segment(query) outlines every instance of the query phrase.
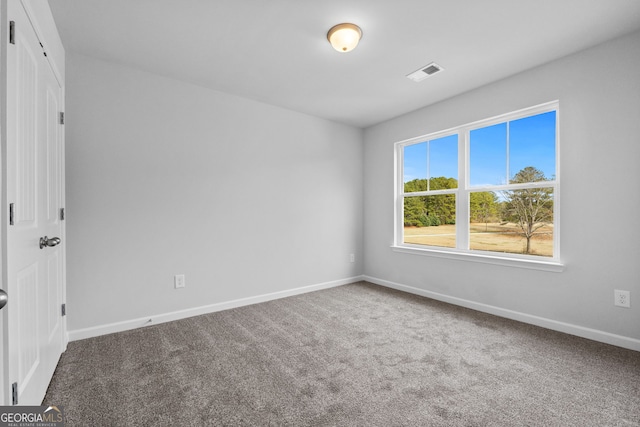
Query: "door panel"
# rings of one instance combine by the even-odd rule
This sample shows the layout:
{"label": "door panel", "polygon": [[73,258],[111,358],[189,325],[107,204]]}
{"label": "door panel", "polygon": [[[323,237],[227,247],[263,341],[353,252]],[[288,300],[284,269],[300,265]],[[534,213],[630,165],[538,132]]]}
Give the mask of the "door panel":
{"label": "door panel", "polygon": [[38,286],[38,268],[37,264],[31,264],[17,273],[17,305],[19,312],[19,324],[17,325],[18,337],[18,384],[28,384],[30,379],[36,371],[40,363],[40,349],[38,343],[38,294],[37,290]]}
{"label": "door panel", "polygon": [[15,44],[7,45],[7,201],[14,204],[14,224],[7,227],[7,286],[10,299],[6,307],[7,317],[9,383],[18,382],[18,405],[40,405],[64,346],[64,329],[61,315],[63,259],[61,246],[39,248],[40,237],[63,237],[59,213],[63,197],[62,180],[62,132],[58,120],[62,96],[62,90],[47,60],[34,30],[21,3],[16,0],[8,0],[8,19],[15,22]]}
{"label": "door panel", "polygon": [[60,316],[61,298],[60,294],[61,286],[61,278],[60,269],[61,261],[58,253],[57,252],[48,257],[48,261],[47,263],[48,269],[46,277],[47,279],[47,291],[45,295],[48,303],[47,321],[48,343],[54,342],[57,337],[56,335],[61,327],[61,314]]}
{"label": "door panel", "polygon": [[39,58],[33,50],[32,41],[28,40],[20,31],[16,33],[16,84],[17,92],[16,109],[18,113],[16,120],[16,137],[17,141],[16,184],[17,197],[16,204],[17,208],[14,214],[16,225],[22,227],[35,225],[36,217],[36,149],[37,117],[36,110],[38,106],[38,66]]}
{"label": "door panel", "polygon": [[47,192],[47,213],[46,218],[47,224],[57,226],[59,218],[59,210],[61,202],[60,155],[60,135],[58,119],[61,110],[59,106],[59,90],[54,82],[48,82],[46,89],[47,104],[47,115],[46,120],[47,130],[46,134],[47,144],[46,150],[47,156],[47,179],[48,183]]}

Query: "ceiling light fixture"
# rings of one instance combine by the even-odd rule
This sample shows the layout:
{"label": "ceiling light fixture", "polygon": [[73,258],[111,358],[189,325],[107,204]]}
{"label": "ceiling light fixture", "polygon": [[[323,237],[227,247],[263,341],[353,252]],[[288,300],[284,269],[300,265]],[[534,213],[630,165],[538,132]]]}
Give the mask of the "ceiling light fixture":
{"label": "ceiling light fixture", "polygon": [[358,44],[362,36],[362,30],[357,25],[349,23],[344,23],[333,26],[327,33],[327,38],[334,49],[340,52],[348,52],[354,49]]}

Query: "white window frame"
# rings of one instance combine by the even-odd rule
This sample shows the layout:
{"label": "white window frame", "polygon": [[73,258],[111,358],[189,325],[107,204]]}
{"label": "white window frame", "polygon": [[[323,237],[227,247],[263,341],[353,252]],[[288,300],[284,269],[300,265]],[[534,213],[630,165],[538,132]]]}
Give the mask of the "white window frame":
{"label": "white window frame", "polygon": [[[395,180],[394,243],[391,248],[397,252],[478,262],[516,267],[559,272],[565,268],[560,259],[560,175],[559,102],[558,100],[520,110],[417,137],[395,143]],[[555,179],[533,183],[478,186],[469,187],[469,147],[470,131],[551,111],[556,111]],[[469,209],[470,192],[499,191],[536,187],[553,188],[554,208],[553,257],[473,250],[469,250]],[[457,134],[458,136],[458,189],[404,193],[404,148],[407,146]],[[452,248],[404,243],[404,202],[405,194],[413,197],[443,194],[456,194],[456,247]]]}

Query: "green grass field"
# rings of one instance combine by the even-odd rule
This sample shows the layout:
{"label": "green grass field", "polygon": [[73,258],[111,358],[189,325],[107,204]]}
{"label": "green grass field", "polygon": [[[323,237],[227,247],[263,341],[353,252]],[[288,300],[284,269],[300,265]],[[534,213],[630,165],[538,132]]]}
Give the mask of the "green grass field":
{"label": "green grass field", "polygon": [[[526,239],[518,233],[519,229],[516,224],[509,223],[505,224],[493,223],[486,224],[482,223],[470,223],[470,249],[475,250],[523,254],[526,248]],[[404,227],[404,243],[455,248],[455,225],[442,225],[435,227]],[[530,255],[544,256],[549,257],[553,256],[553,225],[547,225],[538,230],[538,234],[531,238],[531,250]]]}

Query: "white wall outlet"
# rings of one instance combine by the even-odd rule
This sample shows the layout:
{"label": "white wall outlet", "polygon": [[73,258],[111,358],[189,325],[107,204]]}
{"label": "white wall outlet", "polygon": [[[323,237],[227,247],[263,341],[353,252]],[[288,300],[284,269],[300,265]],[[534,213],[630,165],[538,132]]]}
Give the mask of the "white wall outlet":
{"label": "white wall outlet", "polygon": [[614,290],[614,305],[617,306],[621,307],[630,308],[630,291],[622,290]]}
{"label": "white wall outlet", "polygon": [[355,253],[354,255],[353,253],[349,255],[349,259],[351,263],[355,262]]}
{"label": "white wall outlet", "polygon": [[183,288],[186,286],[186,282],[185,275],[181,274],[183,275],[175,275],[174,278],[174,283],[175,289],[182,288]]}

